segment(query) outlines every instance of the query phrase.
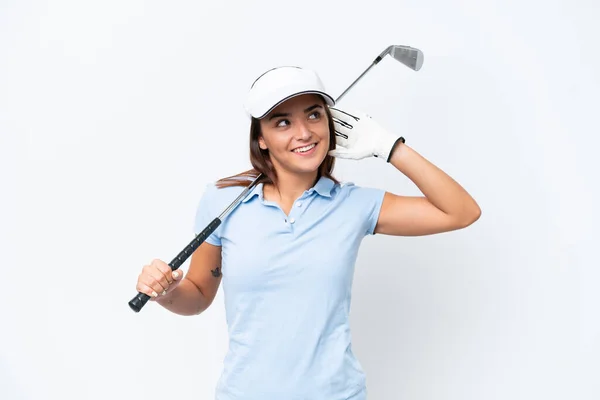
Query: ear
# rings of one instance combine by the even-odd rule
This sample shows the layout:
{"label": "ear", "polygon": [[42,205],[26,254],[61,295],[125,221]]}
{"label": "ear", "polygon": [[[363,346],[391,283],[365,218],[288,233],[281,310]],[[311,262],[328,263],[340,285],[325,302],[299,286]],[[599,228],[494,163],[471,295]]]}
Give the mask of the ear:
{"label": "ear", "polygon": [[267,150],[267,147],[265,142],[262,136],[258,138],[259,147],[263,150]]}

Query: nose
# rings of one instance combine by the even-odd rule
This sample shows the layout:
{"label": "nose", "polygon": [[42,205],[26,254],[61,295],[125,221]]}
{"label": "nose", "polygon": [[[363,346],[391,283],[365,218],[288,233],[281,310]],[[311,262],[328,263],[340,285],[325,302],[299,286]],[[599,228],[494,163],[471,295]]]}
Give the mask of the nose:
{"label": "nose", "polygon": [[307,123],[306,122],[302,122],[297,125],[297,128],[296,135],[295,135],[297,140],[301,141],[305,141],[309,140],[312,136],[312,133]]}

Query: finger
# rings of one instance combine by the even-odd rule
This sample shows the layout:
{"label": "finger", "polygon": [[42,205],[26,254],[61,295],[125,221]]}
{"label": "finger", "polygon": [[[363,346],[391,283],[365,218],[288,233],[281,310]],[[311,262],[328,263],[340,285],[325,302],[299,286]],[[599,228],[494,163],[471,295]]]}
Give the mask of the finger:
{"label": "finger", "polygon": [[350,143],[356,139],[352,137],[350,130],[343,127],[344,126],[336,125],[334,129],[336,145],[340,145],[345,147],[349,147]]}
{"label": "finger", "polygon": [[343,133],[347,135],[348,134],[347,129],[352,129],[353,125],[357,123],[357,118],[351,114],[341,110],[333,108],[331,110],[332,118],[335,128]]}
{"label": "finger", "polygon": [[359,118],[358,113],[347,109],[343,110],[334,107],[330,107],[330,109],[332,116],[340,120],[345,121],[349,123],[359,120]]}
{"label": "finger", "polygon": [[347,141],[352,139],[353,135],[356,136],[356,132],[353,132],[353,125],[350,125],[342,121],[338,121],[334,119],[334,127],[336,138],[336,142],[339,138],[344,144],[346,140]]}
{"label": "finger", "polygon": [[338,147],[345,147],[345,148],[349,147],[350,142],[349,139],[344,137],[344,135],[338,133],[338,131],[335,131],[335,145]]}
{"label": "finger", "polygon": [[328,152],[329,155],[338,158],[345,158],[343,159],[353,158],[351,153],[348,149],[340,148],[336,149],[335,149]]}
{"label": "finger", "polygon": [[147,274],[143,274],[142,273],[138,279],[138,282],[149,287],[152,291],[156,292],[159,295],[167,291],[168,287],[163,286],[156,278],[151,275]]}
{"label": "finger", "polygon": [[351,148],[347,149],[343,148],[337,148],[330,151],[329,154],[337,158],[347,159],[358,160],[371,156],[368,150],[355,149]]}
{"label": "finger", "polygon": [[334,117],[333,120],[335,127],[341,129],[352,129],[356,123],[356,121],[352,120],[345,120],[340,118]]}
{"label": "finger", "polygon": [[151,279],[152,283],[152,287],[160,293],[168,289],[170,287],[165,275],[157,269],[153,267],[153,268],[149,270],[147,274]]}
{"label": "finger", "polygon": [[183,276],[183,273],[180,271],[179,271],[175,270],[177,271],[172,271],[172,277],[174,280],[175,281],[180,281]]}
{"label": "finger", "polygon": [[171,284],[173,281],[172,274],[172,270],[170,266],[161,260],[155,259],[152,263],[153,266],[163,273],[166,279],[168,284]]}
{"label": "finger", "polygon": [[[165,273],[154,266],[151,266],[145,273],[153,278],[157,283],[161,285],[162,289],[160,290],[166,290],[168,289],[170,285],[169,283],[170,279],[167,279],[167,277]],[[168,272],[169,277],[171,276],[170,272],[169,274]]]}
{"label": "finger", "polygon": [[139,281],[137,282],[136,289],[137,291],[145,294],[151,297],[151,300],[156,298],[158,297],[158,293],[149,286]]}
{"label": "finger", "polygon": [[343,140],[341,141],[347,140],[349,139],[349,135],[340,128],[338,131],[337,126],[335,130],[336,140]]}

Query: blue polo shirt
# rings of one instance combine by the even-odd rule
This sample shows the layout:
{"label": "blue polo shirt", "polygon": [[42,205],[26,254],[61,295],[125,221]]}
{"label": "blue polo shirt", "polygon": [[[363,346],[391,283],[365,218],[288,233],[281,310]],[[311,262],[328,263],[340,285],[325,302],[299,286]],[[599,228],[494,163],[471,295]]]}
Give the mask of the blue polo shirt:
{"label": "blue polo shirt", "polygon": [[[297,199],[288,216],[278,205],[263,198],[262,184],[257,185],[206,241],[222,248],[222,282],[229,339],[229,347],[224,362],[224,367],[216,389],[216,400],[364,400],[367,393],[365,375],[352,350],[349,320],[353,274],[360,243],[365,236],[373,234],[385,192],[379,189],[360,187],[351,183],[337,184],[324,177]],[[199,233],[241,193],[242,187],[218,188],[210,183],[200,200],[195,221],[195,234]]]}

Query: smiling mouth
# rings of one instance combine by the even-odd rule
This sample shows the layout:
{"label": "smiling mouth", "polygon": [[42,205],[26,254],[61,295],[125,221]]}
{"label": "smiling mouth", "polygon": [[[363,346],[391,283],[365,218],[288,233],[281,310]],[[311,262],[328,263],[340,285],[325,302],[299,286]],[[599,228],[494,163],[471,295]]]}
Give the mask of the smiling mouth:
{"label": "smiling mouth", "polygon": [[316,143],[312,143],[312,144],[297,148],[291,151],[293,152],[302,154],[308,152],[318,145]]}

